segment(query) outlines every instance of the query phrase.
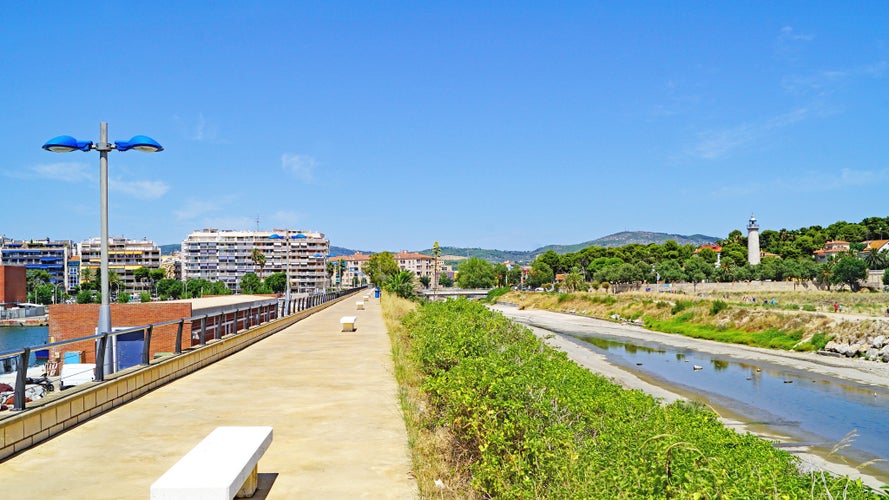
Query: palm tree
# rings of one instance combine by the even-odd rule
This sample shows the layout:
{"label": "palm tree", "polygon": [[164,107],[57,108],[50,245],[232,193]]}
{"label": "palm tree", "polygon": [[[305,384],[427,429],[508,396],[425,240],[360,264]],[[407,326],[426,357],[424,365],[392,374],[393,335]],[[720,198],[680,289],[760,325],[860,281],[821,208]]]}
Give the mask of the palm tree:
{"label": "palm tree", "polygon": [[872,249],[864,255],[864,259],[867,265],[868,269],[875,270],[885,269],[889,263],[889,249],[884,249],[878,252],[874,249]]}
{"label": "palm tree", "polygon": [[266,256],[257,248],[253,248],[252,252],[250,257],[254,264],[259,266],[260,270],[259,277],[261,281],[263,278],[263,271],[266,264]]}
{"label": "palm tree", "polygon": [[403,270],[393,275],[389,276],[384,285],[385,289],[403,298],[411,298],[415,295],[414,288],[414,274],[407,270]]}

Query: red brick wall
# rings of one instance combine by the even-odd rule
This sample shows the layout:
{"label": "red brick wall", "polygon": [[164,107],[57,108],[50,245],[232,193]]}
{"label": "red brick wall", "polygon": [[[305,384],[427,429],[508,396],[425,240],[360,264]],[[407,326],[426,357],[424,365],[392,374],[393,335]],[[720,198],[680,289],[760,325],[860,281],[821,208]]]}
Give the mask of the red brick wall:
{"label": "red brick wall", "polygon": [[[59,304],[49,306],[49,336],[53,342],[94,335],[98,320],[99,304]],[[133,327],[190,317],[192,313],[191,303],[170,302],[111,304],[112,327]],[[160,352],[174,352],[178,324],[155,327],[152,332],[150,355]],[[62,351],[84,351],[83,363],[95,363],[95,342],[91,340],[62,346],[51,351],[50,356],[62,358]],[[182,348],[193,345],[191,339],[191,324],[187,321],[183,327]],[[200,323],[196,322],[195,327],[199,327]]]}
{"label": "red brick wall", "polygon": [[26,289],[26,268],[23,266],[0,266],[0,303],[25,302],[27,298]]}

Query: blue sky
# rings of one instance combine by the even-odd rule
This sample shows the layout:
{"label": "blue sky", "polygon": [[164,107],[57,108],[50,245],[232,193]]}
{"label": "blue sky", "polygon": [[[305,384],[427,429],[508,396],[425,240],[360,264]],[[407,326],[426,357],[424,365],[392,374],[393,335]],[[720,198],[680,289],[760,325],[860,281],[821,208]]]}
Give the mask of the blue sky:
{"label": "blue sky", "polygon": [[209,227],[240,229],[290,227],[325,232],[333,245],[366,250],[420,250],[433,245],[529,250],[547,244],[573,244],[628,229],[724,237],[755,213],[763,229],[794,228],[887,215],[885,196],[889,183],[889,4],[878,2],[273,2],[12,2],[0,14],[0,184],[0,234],[16,238],[83,239],[99,235],[98,152],[53,154],[39,148],[48,138],[64,134],[96,141],[101,121],[107,121],[112,141],[147,134],[165,145],[163,153],[110,152],[110,233],[165,244],[180,242],[192,230]]}

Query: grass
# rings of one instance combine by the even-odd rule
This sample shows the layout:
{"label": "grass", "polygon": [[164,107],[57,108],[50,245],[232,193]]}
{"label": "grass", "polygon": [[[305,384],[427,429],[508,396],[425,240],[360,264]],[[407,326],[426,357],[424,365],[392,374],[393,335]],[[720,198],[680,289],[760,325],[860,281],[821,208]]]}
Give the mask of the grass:
{"label": "grass", "polygon": [[[414,474],[422,498],[459,499],[478,497],[469,485],[469,479],[452,457],[451,438],[445,429],[430,429],[424,425],[421,416],[430,406],[429,402],[422,389],[424,377],[416,360],[409,353],[411,342],[410,336],[403,325],[402,320],[406,315],[416,309],[417,304],[384,291],[381,297],[382,311],[391,342],[395,374],[399,387],[399,398],[407,432]],[[443,489],[436,486],[436,480],[447,479],[448,482]]]}

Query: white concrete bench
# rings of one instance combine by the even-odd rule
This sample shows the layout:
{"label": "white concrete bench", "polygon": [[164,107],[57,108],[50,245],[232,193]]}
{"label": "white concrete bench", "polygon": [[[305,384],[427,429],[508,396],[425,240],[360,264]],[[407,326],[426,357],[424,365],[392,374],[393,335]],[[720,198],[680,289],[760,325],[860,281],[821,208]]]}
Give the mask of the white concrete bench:
{"label": "white concrete bench", "polygon": [[342,332],[351,332],[356,330],[356,326],[357,318],[356,316],[344,316],[339,320],[342,325]]}
{"label": "white concrete bench", "polygon": [[272,438],[272,427],[264,426],[248,427],[218,427],[192,449],[150,486],[150,496],[151,500],[228,500],[252,496],[256,492],[258,475],[258,461],[271,444]]}
{"label": "white concrete bench", "polygon": [[94,380],[95,364],[87,363],[63,363],[60,376],[60,389],[62,389],[93,381]]}
{"label": "white concrete bench", "polygon": [[356,304],[357,310],[364,310],[364,302],[362,301],[357,301]]}

